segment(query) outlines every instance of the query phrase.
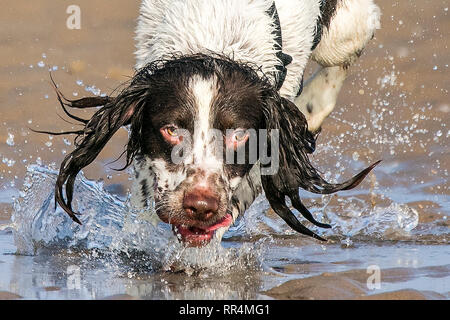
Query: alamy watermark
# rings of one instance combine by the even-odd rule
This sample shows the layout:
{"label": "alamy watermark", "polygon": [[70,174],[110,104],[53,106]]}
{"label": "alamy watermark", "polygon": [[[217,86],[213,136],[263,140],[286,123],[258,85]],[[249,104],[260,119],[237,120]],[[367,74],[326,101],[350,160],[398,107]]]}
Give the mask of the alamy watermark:
{"label": "alamy watermark", "polygon": [[381,270],[379,266],[377,265],[370,265],[369,267],[368,265],[366,272],[370,275],[367,280],[366,284],[368,289],[371,290],[381,289]]}
{"label": "alamy watermark", "polygon": [[71,265],[66,268],[67,277],[67,288],[70,290],[80,290],[81,286],[81,276],[80,267],[76,265]]}
{"label": "alamy watermark", "polygon": [[[224,159],[226,164],[255,164],[259,161],[261,165],[261,175],[273,175],[277,173],[279,168],[279,130],[275,129],[270,130],[270,132],[266,129],[246,129],[246,144],[236,148],[231,147],[225,148],[223,141],[224,137],[222,131],[217,129],[209,129],[204,140],[207,141],[208,147],[201,150],[193,150],[193,140],[189,131],[185,129],[177,129],[177,135],[181,137],[180,142],[173,147],[171,154],[171,159],[174,164],[181,164],[187,159],[191,159],[194,163],[206,157],[214,157],[214,159]],[[231,129],[227,129],[225,135],[225,140],[230,140],[235,131]],[[207,153],[200,156],[195,152],[202,152]],[[270,140],[270,149],[269,146],[269,138]]]}
{"label": "alamy watermark", "polygon": [[77,5],[69,5],[66,10],[66,13],[69,14],[69,15],[66,21],[66,27],[71,30],[77,29],[81,29],[81,8]]}

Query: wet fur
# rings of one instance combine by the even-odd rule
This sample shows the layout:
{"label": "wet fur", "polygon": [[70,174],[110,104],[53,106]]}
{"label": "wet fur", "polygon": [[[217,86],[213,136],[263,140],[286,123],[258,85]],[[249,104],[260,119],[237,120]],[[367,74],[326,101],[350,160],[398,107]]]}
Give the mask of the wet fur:
{"label": "wet fur", "polygon": [[[324,180],[310,162],[308,154],[315,150],[315,132],[334,107],[339,85],[330,97],[321,83],[328,82],[329,68],[337,68],[333,79],[339,84],[345,79],[347,66],[357,58],[379,24],[379,10],[372,0],[276,0],[281,31],[277,28],[270,10],[274,2],[266,0],[227,0],[214,3],[206,0],[178,1],[143,0],[136,30],[137,49],[136,54],[138,72],[115,97],[89,97],[76,100],[67,100],[55,86],[58,99],[66,115],[83,125],[84,129],[56,134],[75,134],[75,149],[62,161],[55,188],[55,200],[75,222],[81,223],[72,206],[75,179],[80,170],[92,163],[118,129],[125,126],[131,131],[126,149],[126,167],[133,163],[136,171],[136,193],[143,207],[150,207],[154,199],[158,215],[169,215],[169,221],[185,219],[182,209],[173,205],[181,202],[183,192],[197,177],[187,164],[176,165],[170,162],[171,149],[163,142],[159,129],[169,119],[176,119],[183,128],[194,131],[195,99],[190,86],[195,77],[215,84],[210,112],[213,127],[223,131],[230,128],[268,129],[271,134],[279,133],[279,170],[273,175],[260,174],[271,164],[225,164],[211,179],[220,194],[220,208],[216,220],[231,212],[233,220],[245,211],[263,189],[272,208],[294,230],[321,240],[325,240],[302,225],[286,204],[286,196],[292,204],[307,220],[320,227],[329,228],[329,224],[319,223],[302,203],[298,193],[298,187],[322,195],[356,187],[379,162],[375,163],[344,183],[331,184]],[[303,96],[303,73],[308,59],[313,59],[326,69],[306,84]],[[281,65],[280,50],[292,59],[284,82],[278,91],[276,86]],[[90,119],[83,119],[72,114],[67,108],[89,108],[100,107]],[[215,236],[221,239],[226,227],[216,230]],[[282,49],[273,36],[282,34]],[[270,151],[270,135],[267,144]]]}
{"label": "wet fur", "polygon": [[[250,64],[239,63],[221,55],[199,55],[179,56],[172,59],[152,62],[140,69],[126,87],[115,97],[97,97],[68,101],[58,92],[58,97],[63,108],[67,111],[66,107],[87,108],[102,106],[89,120],[80,119],[67,112],[72,118],[84,124],[84,129],[77,132],[75,148],[62,162],[55,188],[56,201],[76,223],[81,223],[72,207],[72,203],[75,179],[79,171],[91,163],[119,128],[130,125],[130,135],[126,150],[126,161],[127,167],[137,157],[145,155],[150,157],[157,151],[153,149],[156,144],[147,140],[148,132],[159,128],[151,128],[144,116],[150,112],[163,114],[165,110],[160,108],[164,105],[164,87],[174,83],[181,86],[175,91],[182,97],[186,98],[182,83],[176,79],[186,79],[193,75],[199,75],[206,78],[213,73],[221,79],[224,85],[232,85],[233,81],[228,81],[233,77],[240,77],[247,83],[251,93],[235,88],[234,93],[242,95],[239,102],[251,97],[255,109],[252,113],[262,115],[260,127],[271,130],[276,129],[280,131],[280,167],[276,175],[261,175],[262,185],[270,204],[276,213],[298,232],[323,240],[301,224],[286,205],[285,196],[290,197],[294,207],[308,220],[321,227],[331,227],[316,221],[302,203],[298,195],[298,187],[304,188],[309,191],[322,194],[351,189],[358,185],[377,163],[364,170],[351,179],[341,184],[330,184],[323,179],[309,161],[308,154],[315,150],[315,137],[308,130],[306,119],[293,103],[279,95],[268,79],[260,76],[258,67]],[[248,175],[251,167],[246,167],[241,174]],[[144,195],[150,185],[143,185]],[[235,206],[237,198],[233,198]]]}

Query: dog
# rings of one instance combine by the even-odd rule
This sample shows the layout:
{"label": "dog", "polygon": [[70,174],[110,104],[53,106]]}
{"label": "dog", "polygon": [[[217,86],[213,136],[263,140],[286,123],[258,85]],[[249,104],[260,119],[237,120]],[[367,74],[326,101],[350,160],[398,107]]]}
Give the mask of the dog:
{"label": "dog", "polygon": [[[324,180],[310,162],[308,155],[314,151],[317,134],[324,120],[334,108],[337,96],[347,75],[349,66],[356,60],[379,26],[380,10],[371,0],[188,0],[143,0],[136,30],[136,74],[116,97],[88,97],[69,101],[56,89],[59,102],[67,115],[83,124],[83,130],[62,133],[76,134],[75,149],[62,161],[55,189],[55,200],[75,222],[81,223],[72,206],[75,179],[80,170],[90,164],[119,129],[126,126],[129,130],[129,139],[126,149],[126,167],[133,165],[135,177],[132,188],[132,204],[144,212],[156,212],[159,221],[171,224],[175,235],[187,246],[202,247],[213,241],[221,241],[223,234],[263,191],[272,209],[294,230],[320,240],[324,239],[301,224],[285,200],[288,196],[293,207],[308,220],[319,227],[330,228],[329,224],[318,222],[302,203],[298,192],[300,188],[319,194],[327,194],[356,187],[379,162],[373,164],[345,182],[333,185]],[[67,108],[100,107],[90,119],[83,119],[70,113]],[[319,70],[303,84],[303,76],[306,65],[310,58],[320,64]]]}

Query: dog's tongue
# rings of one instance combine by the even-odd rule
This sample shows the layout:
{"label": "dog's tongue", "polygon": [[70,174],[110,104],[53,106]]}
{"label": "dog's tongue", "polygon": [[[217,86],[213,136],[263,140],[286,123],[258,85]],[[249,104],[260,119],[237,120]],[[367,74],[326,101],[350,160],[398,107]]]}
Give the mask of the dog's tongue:
{"label": "dog's tongue", "polygon": [[213,225],[206,228],[197,228],[193,227],[189,228],[181,225],[175,226],[174,231],[175,233],[180,235],[182,241],[186,243],[190,246],[200,247],[206,244],[211,240],[215,230],[220,229],[218,228],[229,226],[232,222],[232,218],[230,214],[228,214],[216,224]]}
{"label": "dog's tongue", "polygon": [[232,221],[232,218],[230,214],[227,214],[223,219],[216,224],[208,227],[209,228],[203,229],[206,232],[210,232],[220,228],[223,227],[231,225]]}

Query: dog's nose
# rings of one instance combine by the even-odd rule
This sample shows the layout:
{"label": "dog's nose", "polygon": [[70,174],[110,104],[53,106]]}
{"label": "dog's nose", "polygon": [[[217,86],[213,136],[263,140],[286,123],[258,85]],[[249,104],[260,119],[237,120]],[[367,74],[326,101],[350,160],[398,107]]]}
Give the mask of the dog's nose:
{"label": "dog's nose", "polygon": [[208,220],[212,218],[217,212],[219,207],[219,199],[213,193],[206,189],[195,189],[186,193],[183,200],[183,208],[188,216],[193,219],[202,220]]}

